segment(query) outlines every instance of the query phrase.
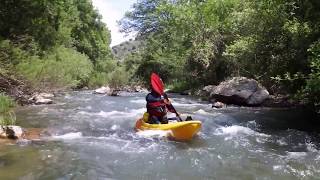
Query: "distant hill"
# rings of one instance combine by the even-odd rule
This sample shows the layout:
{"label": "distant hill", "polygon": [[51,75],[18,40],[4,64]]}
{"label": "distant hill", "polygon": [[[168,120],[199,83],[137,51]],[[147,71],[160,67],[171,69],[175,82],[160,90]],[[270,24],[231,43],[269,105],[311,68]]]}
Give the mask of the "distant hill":
{"label": "distant hill", "polygon": [[136,40],[131,39],[128,41],[123,42],[118,45],[112,47],[112,52],[116,59],[120,61],[121,61],[128,55],[134,52],[137,52],[142,45],[143,44],[141,40]]}

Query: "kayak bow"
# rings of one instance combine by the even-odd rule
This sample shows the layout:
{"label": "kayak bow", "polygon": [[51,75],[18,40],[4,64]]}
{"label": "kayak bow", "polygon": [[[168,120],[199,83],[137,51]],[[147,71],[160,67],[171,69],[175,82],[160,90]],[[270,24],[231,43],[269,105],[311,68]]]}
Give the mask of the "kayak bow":
{"label": "kayak bow", "polygon": [[197,120],[190,121],[176,122],[165,124],[152,124],[146,123],[142,118],[138,120],[137,121],[135,127],[136,131],[151,130],[158,130],[169,131],[168,135],[175,140],[184,141],[191,140],[194,135],[198,133],[201,128],[201,121],[195,121]]}

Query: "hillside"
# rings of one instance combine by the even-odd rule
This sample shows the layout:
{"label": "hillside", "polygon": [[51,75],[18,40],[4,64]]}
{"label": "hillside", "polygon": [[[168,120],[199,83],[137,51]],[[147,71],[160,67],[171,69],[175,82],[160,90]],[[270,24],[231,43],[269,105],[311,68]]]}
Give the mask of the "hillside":
{"label": "hillside", "polygon": [[118,60],[122,61],[125,57],[131,53],[136,52],[139,50],[142,44],[142,41],[140,40],[134,39],[136,40],[131,39],[128,41],[123,42],[118,45],[112,47],[112,52],[115,58]]}

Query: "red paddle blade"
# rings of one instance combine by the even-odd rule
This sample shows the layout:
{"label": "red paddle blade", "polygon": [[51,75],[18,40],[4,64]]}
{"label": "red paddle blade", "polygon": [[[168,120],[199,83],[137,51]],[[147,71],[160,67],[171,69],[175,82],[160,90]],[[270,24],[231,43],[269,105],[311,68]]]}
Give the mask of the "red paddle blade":
{"label": "red paddle blade", "polygon": [[153,90],[159,94],[162,95],[164,94],[164,86],[163,82],[159,76],[157,74],[153,73],[151,75],[151,85]]}

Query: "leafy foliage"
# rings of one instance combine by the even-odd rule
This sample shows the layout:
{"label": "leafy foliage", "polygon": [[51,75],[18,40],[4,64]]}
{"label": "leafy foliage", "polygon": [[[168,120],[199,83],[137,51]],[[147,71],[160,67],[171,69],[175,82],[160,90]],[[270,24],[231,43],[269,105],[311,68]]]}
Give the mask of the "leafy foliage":
{"label": "leafy foliage", "polygon": [[[229,76],[245,76],[257,79],[273,93],[288,93],[295,94],[304,89],[303,93],[308,96],[309,101],[316,104],[320,102],[318,98],[312,97],[319,97],[319,78],[318,45],[320,34],[320,3],[316,0],[301,1],[297,0],[240,0],[177,0],[173,1],[165,0],[142,0],[135,4],[132,11],[128,12],[120,24],[124,32],[135,31],[146,40],[145,50],[129,60],[130,64],[135,64],[135,76],[145,78],[152,71],[159,72],[167,81],[172,83],[181,81],[198,86],[218,83]],[[278,79],[279,84],[274,83]]]}
{"label": "leafy foliage", "polygon": [[24,61],[20,63],[16,66],[17,71],[26,77],[29,81],[33,82],[35,87],[39,87],[43,89],[53,88],[70,87],[76,87],[87,81],[93,69],[93,67],[87,56],[80,53],[72,49],[67,48],[63,47],[58,47],[49,54],[41,58],[35,56],[31,57]]}
{"label": "leafy foliage", "polygon": [[110,58],[111,54],[111,51],[109,47],[111,40],[110,32],[106,28],[105,24],[101,20],[102,18],[93,7],[91,1],[85,0],[74,0],[79,14],[78,19],[79,17],[79,22],[73,27],[71,37],[75,38],[74,39],[74,45],[78,51],[87,55],[94,64],[98,59]]}
{"label": "leafy foliage", "polygon": [[0,69],[4,69],[23,76],[37,88],[58,88],[81,87],[88,85],[99,84],[94,78],[97,74],[108,73],[113,67],[110,62],[112,61],[111,50],[109,46],[111,40],[109,31],[101,20],[102,19],[98,12],[94,9],[90,0],[39,0],[35,1],[21,0],[4,0],[0,2]]}
{"label": "leafy foliage", "polygon": [[318,106],[320,105],[320,41],[318,41],[314,43],[309,50],[310,54],[311,52],[310,61],[311,72],[309,75],[307,79],[306,86],[304,89],[304,90],[308,95],[309,99],[313,102]]}

